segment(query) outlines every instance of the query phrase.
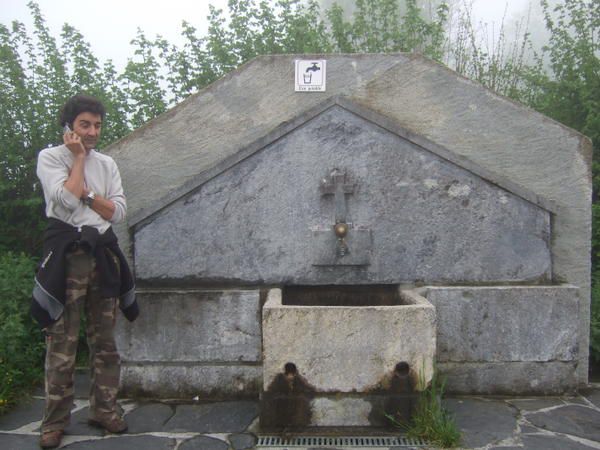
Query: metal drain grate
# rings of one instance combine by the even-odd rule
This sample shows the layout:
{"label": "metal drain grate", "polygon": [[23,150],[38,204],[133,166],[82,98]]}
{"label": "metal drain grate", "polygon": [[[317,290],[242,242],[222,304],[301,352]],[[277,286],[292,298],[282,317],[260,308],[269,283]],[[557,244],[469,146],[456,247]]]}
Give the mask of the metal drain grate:
{"label": "metal drain grate", "polygon": [[413,447],[424,447],[430,445],[421,439],[413,439],[400,436],[387,436],[341,437],[298,436],[289,438],[285,438],[277,436],[262,436],[258,438],[258,447],[268,449],[286,447],[284,448],[311,447],[318,446],[322,448],[332,447],[363,448]]}

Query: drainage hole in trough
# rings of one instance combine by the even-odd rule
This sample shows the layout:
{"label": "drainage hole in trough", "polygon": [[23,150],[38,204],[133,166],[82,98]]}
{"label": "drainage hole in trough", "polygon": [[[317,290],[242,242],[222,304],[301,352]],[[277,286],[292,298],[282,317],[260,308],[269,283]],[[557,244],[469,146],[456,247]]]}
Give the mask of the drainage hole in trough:
{"label": "drainage hole in trough", "polygon": [[408,375],[409,373],[409,365],[406,361],[402,361],[398,363],[397,363],[394,370],[398,375]]}
{"label": "drainage hole in trough", "polygon": [[297,368],[295,364],[291,362],[287,362],[284,367],[284,371],[286,375],[296,375],[297,373]]}

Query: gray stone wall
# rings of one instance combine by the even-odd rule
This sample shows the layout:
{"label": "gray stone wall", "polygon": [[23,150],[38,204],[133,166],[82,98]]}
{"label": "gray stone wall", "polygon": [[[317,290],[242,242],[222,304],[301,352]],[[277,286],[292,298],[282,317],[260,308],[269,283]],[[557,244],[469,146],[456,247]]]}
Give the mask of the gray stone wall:
{"label": "gray stone wall", "polygon": [[576,369],[580,351],[578,323],[572,319],[577,316],[580,305],[578,288],[571,286],[535,286],[459,287],[428,287],[426,297],[436,307],[437,321],[437,361],[441,373],[447,377],[449,391],[458,393],[541,394],[559,393],[576,389],[578,381]]}
{"label": "gray stone wall", "polygon": [[143,312],[135,322],[129,323],[121,316],[117,324],[117,343],[122,359],[122,384],[126,393],[171,398],[191,398],[199,394],[215,396],[256,396],[262,379],[260,309],[259,292],[251,290],[142,290],[137,294]]}
{"label": "gray stone wall", "polygon": [[[577,360],[441,362],[447,373],[453,372],[455,386],[475,386],[481,393],[491,386],[568,385],[587,382],[591,213],[591,142],[582,135],[417,55],[311,55],[328,61],[327,93],[296,94],[292,87],[294,55],[260,57],[241,67],[106,150],[119,164],[128,199],[129,223],[117,228],[122,246],[132,259],[135,234],[136,267],[141,284],[187,289],[195,284],[226,285],[303,282],[332,283],[415,282],[425,273],[422,281],[434,283],[555,282],[569,283],[581,288],[576,330]],[[356,265],[332,264],[316,268],[311,261],[333,221],[333,198],[321,197],[314,179],[324,176],[334,165],[346,170],[360,188],[346,197],[350,219],[354,226],[348,239]],[[218,380],[206,372],[209,365],[190,367],[190,361],[171,371],[169,362],[126,363],[124,373],[134,384],[161,387],[156,377],[162,370],[183,383],[202,372],[202,379]],[[384,148],[417,156],[428,144],[433,144],[438,159],[403,159],[404,167],[384,157],[375,171],[387,174],[370,183],[371,166],[359,158],[380,158]],[[363,117],[347,120],[346,111],[339,112],[325,125],[321,112],[326,104],[339,104]],[[329,155],[307,162],[315,141]],[[488,245],[500,249],[498,266],[493,268],[494,253],[484,253]],[[508,221],[494,220],[494,213],[504,214],[504,206],[512,211]],[[467,238],[452,243],[450,236],[462,235],[471,238],[476,246],[465,245]],[[232,366],[225,385],[240,375],[238,367]],[[488,214],[479,224],[472,213],[480,208]],[[437,186],[427,174],[431,165],[436,167]],[[208,226],[212,234],[203,236],[197,229]],[[373,188],[368,194],[373,203],[365,202],[365,186]],[[280,190],[292,180],[298,185],[294,189]],[[381,240],[382,231],[394,233],[387,241]],[[442,210],[426,209],[428,202],[433,206],[446,205]],[[245,375],[259,366],[243,367]],[[501,192],[511,192],[504,204]],[[335,239],[325,241],[335,251]],[[386,207],[392,207],[397,215],[386,213]],[[127,339],[146,339],[133,333]],[[457,178],[443,170],[457,170]],[[273,231],[284,232],[274,241]],[[161,251],[164,259],[151,260]],[[328,261],[321,253],[314,259]],[[358,142],[362,150],[351,151]]]}
{"label": "gray stone wall", "polygon": [[[239,163],[167,208],[135,230],[135,260],[138,279],[159,284],[165,280],[189,283],[198,282],[287,284],[394,283],[421,280],[440,283],[527,281],[548,281],[552,271],[549,245],[550,231],[550,214],[542,208],[429,151],[375,125],[336,105],[288,135]],[[332,229],[336,211],[333,196],[323,196],[319,189],[320,181],[334,168],[345,171],[350,182],[356,184],[355,192],[346,195],[348,221],[352,223],[348,238],[350,253],[363,254],[364,265],[345,264],[342,258],[337,265],[319,266],[324,249],[335,256],[336,242]],[[365,243],[352,247],[352,237],[368,230]],[[318,231],[331,236],[328,250]]]}

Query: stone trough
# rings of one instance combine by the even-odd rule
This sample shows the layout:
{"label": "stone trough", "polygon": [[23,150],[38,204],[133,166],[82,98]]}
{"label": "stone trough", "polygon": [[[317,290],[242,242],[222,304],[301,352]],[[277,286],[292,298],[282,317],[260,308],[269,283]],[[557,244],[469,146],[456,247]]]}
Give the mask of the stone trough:
{"label": "stone trough", "polygon": [[423,297],[410,290],[404,290],[395,285],[372,286],[299,286],[270,290],[263,311],[263,383],[261,428],[319,426],[386,426],[385,412],[393,414],[403,410],[407,418],[415,398],[415,392],[431,380],[436,347],[436,327],[435,308]]}

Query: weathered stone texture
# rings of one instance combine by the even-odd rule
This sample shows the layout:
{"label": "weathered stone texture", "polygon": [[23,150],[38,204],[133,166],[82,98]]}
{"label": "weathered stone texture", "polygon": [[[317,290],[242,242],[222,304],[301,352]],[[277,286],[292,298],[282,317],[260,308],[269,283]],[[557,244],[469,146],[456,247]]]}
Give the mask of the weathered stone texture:
{"label": "weathered stone texture", "polygon": [[[293,92],[293,62],[297,55],[258,57],[107,149],[119,164],[128,198],[130,222],[118,230],[124,249],[135,260],[137,276],[148,286],[347,284],[401,283],[462,284],[568,283],[580,288],[578,305],[567,295],[549,293],[544,299],[528,293],[526,301],[495,294],[473,303],[449,297],[438,300],[442,311],[439,354],[443,367],[455,376],[449,384],[463,392],[558,392],[586,382],[588,358],[591,214],[591,142],[574,131],[490,91],[433,62],[414,55],[327,55],[328,92],[307,95]],[[236,364],[249,384],[260,358],[260,331],[249,324],[251,314],[257,314],[253,301],[247,302],[240,317],[234,309],[242,304],[223,299],[235,316],[233,321],[209,307],[195,309],[192,298],[181,295],[165,300],[166,308],[150,300],[150,316],[132,331],[119,327],[125,357],[150,365],[129,365],[129,378],[142,387],[145,368],[155,388],[163,381],[154,362],[153,345],[159,360],[190,391],[202,367],[211,373],[205,387],[218,386],[217,374],[223,374],[219,361]],[[327,235],[334,221],[334,200],[319,193],[319,180],[335,167],[346,171],[358,188],[346,196],[350,226],[350,266],[329,257],[338,242]],[[207,332],[223,320],[224,349]],[[149,325],[166,311],[172,330]],[[511,287],[518,298],[524,291]],[[230,377],[219,382],[231,385]]]}
{"label": "weathered stone texture", "polygon": [[522,286],[466,287],[427,287],[427,298],[436,308],[437,322],[437,361],[442,362],[463,362],[571,361],[578,360],[578,323],[572,319],[577,316],[579,307],[578,288],[571,286]]}
{"label": "weathered stone texture", "polygon": [[435,309],[422,297],[414,303],[400,306],[330,307],[322,306],[294,306],[282,305],[280,289],[271,289],[263,311],[263,390],[268,390],[269,386],[278,374],[282,373],[286,363],[294,363],[300,375],[319,392],[363,392],[380,387],[380,383],[385,382],[384,377],[392,374],[397,363],[407,361],[416,375],[421,370],[426,381],[431,379],[435,349]]}
{"label": "weathered stone texture", "polygon": [[465,398],[466,399],[444,399],[443,405],[452,415],[458,428],[463,433],[460,448],[480,448],[506,440],[512,437],[516,430],[516,420],[518,412],[516,408],[512,408],[501,400]]}
{"label": "weathered stone texture", "polygon": [[591,215],[591,164],[592,148],[591,141],[574,131],[542,115],[506,98],[497,95],[475,82],[466,79],[446,68],[419,57],[413,57],[410,61],[397,64],[382,75],[371,80],[352,94],[352,100],[389,118],[391,122],[401,124],[413,133],[430,139],[457,155],[462,156],[558,204],[560,209],[553,221],[552,257],[554,278],[580,287],[582,300],[578,322],[580,353],[579,375],[583,384],[587,378],[589,335],[589,322]]}
{"label": "weathered stone texture", "polygon": [[160,403],[148,403],[137,408],[126,415],[126,419],[128,426],[128,433],[135,434],[151,432],[157,430],[162,430],[163,425],[175,414],[175,406],[172,406]]}
{"label": "weathered stone texture", "polygon": [[68,445],[68,450],[129,450],[139,448],[157,450],[171,450],[175,448],[176,443],[175,439],[151,436],[121,436],[117,439],[88,440],[78,442]]}
{"label": "weathered stone texture", "polygon": [[41,420],[43,416],[43,412],[39,413],[44,404],[44,400],[34,399],[29,399],[23,401],[17,406],[11,410],[10,414],[6,414],[0,415],[0,430],[5,431],[17,429],[26,424],[34,421]]}
{"label": "weathered stone texture", "polygon": [[245,431],[252,422],[258,415],[258,404],[254,401],[239,401],[235,402],[229,402],[207,403],[195,405],[179,405],[174,416],[165,424],[164,431],[179,432],[190,431],[202,433],[229,433],[233,432],[240,433]]}
{"label": "weathered stone texture", "polygon": [[198,395],[202,398],[245,397],[250,397],[258,395],[262,377],[262,370],[260,366],[254,365],[222,365],[216,363],[193,365],[163,362],[152,364],[123,364],[121,372],[122,395],[147,397],[192,399]]}
{"label": "weathered stone texture", "polygon": [[256,362],[261,360],[261,343],[259,291],[232,290],[228,291],[204,290],[191,290],[173,291],[142,291],[137,295],[143,312],[135,322],[129,323],[121,318],[118,325],[118,347],[123,359],[132,362],[148,361],[183,362]]}
{"label": "weathered stone texture", "polygon": [[529,414],[526,417],[529,422],[540,428],[551,431],[580,437],[588,440],[597,442],[600,441],[600,413],[597,409],[586,406],[574,405],[567,405],[548,411]]}
{"label": "weathered stone texture", "polygon": [[494,363],[486,362],[442,362],[436,365],[441,375],[447,380],[446,391],[455,394],[465,394],[542,395],[562,394],[566,392],[572,392],[577,388],[578,380],[576,370],[577,362],[498,362]]}
{"label": "weathered stone texture", "polygon": [[[357,284],[410,282],[415,280],[461,282],[544,280],[551,276],[550,238],[550,216],[547,211],[408,141],[380,128],[339,106],[335,106],[286,136],[204,184],[198,190],[173,204],[135,232],[136,274],[141,279],[158,282],[165,278],[172,279],[253,283]],[[335,206],[333,196],[323,196],[319,190],[320,180],[335,168],[341,169],[358,188],[346,197],[350,227],[348,243],[352,246],[353,229],[370,230],[373,242],[369,265],[352,268],[314,266],[322,262],[322,241],[313,237],[315,230],[327,230],[333,236]],[[335,255],[336,241],[332,238],[329,251]]]}
{"label": "weathered stone texture", "polygon": [[[156,201],[175,191],[187,182],[193,181],[201,171],[206,170],[239,151],[243,147],[267,134],[280,124],[293,119],[301,112],[313,107],[331,96],[346,92],[383,73],[396,63],[409,61],[405,55],[341,55],[328,61],[327,93],[298,94],[293,91],[294,56],[266,56],[254,59],[206,88],[108,148],[107,152],[118,162],[128,197],[135,201],[129,202],[130,215],[136,215],[144,209],[153,209]],[[190,123],[195,124],[192,133],[189,127]]]}
{"label": "weathered stone texture", "polygon": [[119,318],[117,325],[117,342],[123,361],[121,378],[124,392],[132,394],[160,396],[168,398],[191,398],[197,395],[223,395],[242,396],[255,395],[258,391],[260,375],[261,343],[259,290],[179,290],[145,290],[138,295],[142,313],[135,322],[129,323],[123,318]]}

